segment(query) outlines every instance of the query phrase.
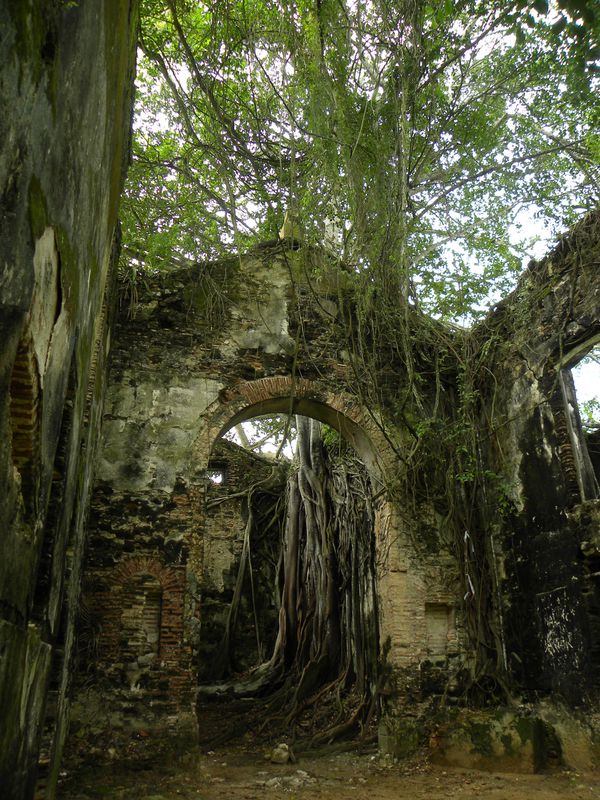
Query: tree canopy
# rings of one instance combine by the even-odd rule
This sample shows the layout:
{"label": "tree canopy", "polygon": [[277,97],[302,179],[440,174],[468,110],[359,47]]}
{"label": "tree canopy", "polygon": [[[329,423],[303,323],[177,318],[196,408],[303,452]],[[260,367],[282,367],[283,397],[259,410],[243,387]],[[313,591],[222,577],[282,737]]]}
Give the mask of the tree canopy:
{"label": "tree canopy", "polygon": [[125,257],[133,268],[197,262],[277,236],[286,211],[296,220],[307,243],[325,244],[359,273],[367,284],[445,318],[474,317],[485,301],[509,287],[530,244],[531,224],[555,231],[598,203],[600,194],[599,77],[600,14],[593,3],[576,0],[518,2],[402,0],[222,0],[214,4],[188,0],[143,0],[133,159],[123,205]]}

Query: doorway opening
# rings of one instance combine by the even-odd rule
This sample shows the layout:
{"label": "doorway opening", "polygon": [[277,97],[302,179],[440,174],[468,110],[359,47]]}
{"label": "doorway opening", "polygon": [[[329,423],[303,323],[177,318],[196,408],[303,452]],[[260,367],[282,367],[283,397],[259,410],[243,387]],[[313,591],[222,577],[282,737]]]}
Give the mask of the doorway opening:
{"label": "doorway opening", "polygon": [[[338,431],[316,419],[301,415],[273,414],[234,420],[216,441],[209,461],[206,486],[204,563],[200,660],[200,704],[219,698],[260,698],[260,718],[312,746],[361,731],[372,735],[378,700],[380,657],[375,561],[375,503],[377,488],[362,460]],[[218,485],[210,477],[217,470],[228,478]],[[198,717],[207,718],[204,707]]]}
{"label": "doorway opening", "polygon": [[593,500],[600,496],[600,345],[593,340],[582,347],[567,360],[561,372],[561,386],[578,485],[582,501]]}

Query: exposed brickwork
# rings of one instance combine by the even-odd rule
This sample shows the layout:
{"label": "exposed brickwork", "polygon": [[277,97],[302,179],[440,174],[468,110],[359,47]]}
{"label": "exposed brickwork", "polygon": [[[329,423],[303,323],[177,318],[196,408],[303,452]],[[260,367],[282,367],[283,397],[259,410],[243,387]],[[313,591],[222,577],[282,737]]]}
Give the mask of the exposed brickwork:
{"label": "exposed brickwork", "polygon": [[[242,499],[209,506],[221,490],[206,480],[205,468],[220,461],[227,464],[227,489],[242,487],[265,467],[236,467],[237,461],[212,450],[222,433],[234,424],[257,415],[296,413],[320,419],[338,430],[360,455],[380,492],[376,522],[382,641],[392,639],[391,659],[394,665],[414,669],[427,656],[425,603],[445,603],[450,610],[448,655],[455,652],[456,585],[449,587],[457,571],[450,561],[437,571],[415,551],[412,536],[421,523],[403,521],[384,487],[385,477],[394,483],[401,467],[396,450],[402,442],[387,439],[375,415],[363,407],[353,390],[354,375],[348,360],[346,334],[339,309],[336,269],[316,292],[309,289],[305,279],[321,256],[310,251],[289,253],[277,246],[212,266],[214,280],[222,273],[224,314],[216,326],[203,311],[203,291],[196,270],[149,277],[133,308],[121,310],[113,342],[113,360],[104,427],[105,442],[100,461],[90,523],[91,540],[86,581],[88,587],[100,574],[109,586],[113,570],[127,554],[151,555],[166,565],[177,563],[186,567],[183,635],[186,648],[201,677],[211,677],[205,667],[220,641],[237,569],[245,519]],[[253,622],[241,623],[250,659],[253,655]],[[403,591],[396,591],[397,570],[408,570]],[[264,603],[264,628],[269,628],[270,600]],[[273,582],[265,579],[264,596]],[[431,555],[432,564],[439,566],[439,557]]]}
{"label": "exposed brickwork", "polygon": [[[521,291],[471,336],[487,348],[480,358],[491,366],[481,371],[487,382],[491,373],[499,384],[490,401],[489,386],[479,386],[483,420],[492,420],[486,440],[490,487],[481,487],[481,501],[464,511],[471,536],[481,538],[481,549],[468,568],[489,570],[482,596],[466,597],[443,503],[434,508],[395,495],[402,491],[403,448],[405,434],[387,419],[385,434],[373,409],[366,409],[360,401],[343,318],[343,274],[322,266],[317,253],[280,247],[260,249],[241,258],[207,266],[212,279],[224,288],[219,320],[206,308],[206,289],[196,269],[149,277],[133,308],[122,311],[114,338],[114,359],[104,426],[105,442],[94,496],[89,576],[120,562],[126,552],[156,556],[165,564],[185,565],[183,638],[195,664],[199,656],[209,659],[219,639],[240,551],[240,531],[244,530],[243,502],[230,500],[211,509],[207,505],[221,490],[206,481],[206,466],[220,466],[213,449],[220,435],[231,426],[255,415],[297,413],[323,420],[337,429],[354,446],[376,483],[380,484],[375,529],[381,643],[389,641],[389,664],[402,675],[405,697],[445,692],[472,656],[467,636],[468,612],[481,602],[498,630],[498,662],[506,657],[500,616],[502,580],[516,580],[509,590],[515,596],[530,583],[553,587],[558,578],[534,574],[545,559],[532,556],[513,577],[500,556],[513,545],[508,537],[523,537],[514,553],[519,564],[525,563],[518,548],[525,546],[537,553],[564,512],[558,508],[568,494],[573,495],[574,467],[568,460],[568,433],[550,379],[559,350],[547,308]],[[403,374],[391,363],[381,380],[391,407]],[[500,528],[514,508],[526,513],[504,538]],[[563,314],[569,277],[561,274],[557,301]],[[527,624],[538,615],[540,605],[533,597],[527,607]],[[451,390],[456,366],[446,362],[444,378]],[[529,336],[529,320],[543,318],[535,340]],[[500,485],[499,512],[486,505]],[[316,291],[306,276],[323,267]],[[229,474],[230,487],[243,485],[243,474]],[[488,346],[499,328],[505,345]]]}
{"label": "exposed brickwork", "polygon": [[[189,495],[180,489],[168,498],[157,496],[145,499],[122,497],[117,518],[102,513],[105,507],[101,495],[97,494],[92,508],[91,525],[94,535],[89,555],[84,588],[85,602],[99,629],[98,642],[99,652],[98,661],[120,692],[123,686],[120,647],[121,614],[127,586],[135,576],[148,575],[156,579],[162,591],[161,611],[160,658],[152,673],[158,682],[159,671],[169,687],[169,709],[190,708],[193,679],[191,668],[191,649],[184,623],[186,582],[185,547],[180,539],[189,531],[192,521]],[[165,525],[170,529],[165,537]]]}
{"label": "exposed brickwork", "polygon": [[39,417],[40,383],[32,336],[27,332],[19,343],[13,369],[10,390],[10,409],[12,433],[12,451],[13,461],[20,473],[24,485],[23,489],[27,500],[27,492],[31,492],[36,468],[36,463],[39,458]]}
{"label": "exposed brickwork", "polygon": [[[184,613],[185,569],[180,566],[166,566],[154,557],[143,556],[125,556],[112,570],[99,570],[89,574],[84,600],[90,618],[89,625],[97,631],[94,643],[93,665],[88,664],[110,681],[116,696],[138,705],[151,699],[159,703],[163,712],[173,713],[179,709],[189,710],[191,701],[192,678],[189,648],[184,643]],[[140,607],[138,627],[124,621],[128,612],[135,612],[137,604],[143,603],[138,596],[141,578],[152,577],[160,594],[160,611],[147,612],[160,618],[156,658],[138,663],[134,657],[140,645],[136,638],[141,632],[141,626],[144,616],[144,608]]]}
{"label": "exposed brickwork", "polygon": [[98,381],[97,369],[99,361],[103,368],[106,364],[105,353],[100,353],[106,342],[107,307],[108,303],[108,287],[107,287],[101,309],[96,322],[96,334],[88,375],[88,380],[85,403],[84,420],[85,424],[89,423]]}
{"label": "exposed brickwork", "polygon": [[340,389],[332,390],[326,382],[281,375],[240,382],[222,390],[218,398],[205,412],[202,419],[202,431],[195,444],[194,456],[205,463],[212,446],[222,432],[236,420],[253,417],[274,408],[279,413],[292,412],[316,417],[341,430],[369,466],[384,475],[387,470],[398,469],[397,459],[388,442],[370,414],[355,400]]}
{"label": "exposed brickwork", "polygon": [[[201,629],[197,660],[200,680],[210,680],[214,656],[221,641],[237,575],[248,513],[246,492],[251,485],[271,475],[273,465],[265,459],[247,452],[243,448],[222,439],[213,448],[209,467],[222,471],[224,483],[217,485],[208,480],[206,484],[206,502],[203,506],[203,564],[200,584],[202,596]],[[253,574],[252,590],[246,577],[246,589],[238,619],[233,647],[233,659],[236,669],[242,671],[256,664],[258,659],[255,623],[258,622],[259,634],[263,655],[269,655],[277,630],[278,609],[274,599],[275,572],[274,555],[278,550],[280,532],[277,525],[273,525],[268,536],[261,535],[258,542],[252,541],[251,559]],[[254,505],[260,505],[262,498],[259,492],[254,494]],[[257,616],[255,621],[252,605],[248,601],[252,592]],[[280,491],[285,491],[283,475]]]}

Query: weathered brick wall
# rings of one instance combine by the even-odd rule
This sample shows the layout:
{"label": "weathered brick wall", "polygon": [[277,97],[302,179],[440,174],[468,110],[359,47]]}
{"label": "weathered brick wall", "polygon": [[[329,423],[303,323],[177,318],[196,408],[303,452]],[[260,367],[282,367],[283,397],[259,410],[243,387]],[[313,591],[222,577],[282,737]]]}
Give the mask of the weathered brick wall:
{"label": "weathered brick wall", "polygon": [[33,794],[40,757],[47,774],[46,794],[53,797],[68,722],[69,692],[86,514],[103,397],[109,321],[101,310],[113,287],[118,241],[117,209],[128,153],[134,66],[137,3],[133,0],[101,0],[91,3],[35,3],[0,1],[2,32],[0,39],[0,93],[3,103],[0,138],[0,590],[0,782],[2,797],[23,799]]}
{"label": "weathered brick wall", "polygon": [[[273,466],[269,461],[221,438],[214,448],[208,468],[223,473],[223,481],[220,485],[207,480],[203,532],[204,559],[200,584],[201,592],[201,627],[198,648],[198,677],[201,682],[214,679],[214,658],[221,643],[238,573],[245,530],[248,518],[248,499],[246,493],[252,484],[266,479],[273,473]],[[277,631],[279,609],[275,605],[275,565],[281,533],[277,524],[272,526],[266,538],[262,535],[257,543],[256,534],[260,532],[260,528],[251,532],[251,553],[252,587],[247,568],[242,601],[232,648],[233,664],[236,670],[243,671],[259,663],[256,624],[263,657],[270,655]],[[260,513],[260,505],[267,506],[274,501],[273,497],[264,497],[257,489],[253,495],[254,514]],[[277,479],[277,492],[285,493],[285,474]]]}
{"label": "weathered brick wall", "polygon": [[[417,673],[420,662],[433,659],[445,665],[464,657],[464,637],[460,642],[458,571],[450,556],[434,549],[425,555],[417,545],[422,521],[407,519],[383,487],[385,477],[396,481],[402,467],[392,445],[401,446],[403,434],[390,428],[384,433],[376,415],[364,408],[356,397],[346,329],[340,309],[346,275],[337,265],[328,265],[326,254],[310,250],[291,250],[284,242],[206,267],[211,280],[198,268],[149,277],[132,304],[123,302],[113,338],[111,373],[91,519],[90,575],[104,548],[135,547],[135,553],[163,553],[176,536],[187,577],[183,644],[191,648],[195,680],[201,659],[215,652],[235,574],[239,549],[240,505],[231,503],[205,518],[205,503],[218,489],[206,483],[205,472],[215,443],[225,428],[256,415],[296,413],[314,417],[336,427],[360,455],[381,493],[376,529],[382,641],[391,639],[390,663]],[[432,618],[442,608],[448,628],[430,647]],[[181,509],[181,498],[185,495],[196,498],[186,510]],[[219,301],[216,312],[211,298],[217,286]],[[146,536],[147,519],[152,519],[152,533]]]}
{"label": "weathered brick wall", "polygon": [[[130,731],[132,720],[144,718],[144,710],[152,706],[146,726],[162,716],[161,725],[165,724],[165,718],[178,712],[191,713],[193,702],[192,689],[194,684],[191,646],[185,620],[186,567],[187,551],[186,538],[192,522],[192,508],[195,498],[182,484],[177,484],[170,496],[152,492],[142,497],[125,493],[116,496],[105,486],[97,488],[92,501],[89,523],[90,538],[83,589],[86,617],[79,623],[84,641],[81,645],[82,671],[79,687],[89,684],[90,670],[108,682],[105,691],[115,692],[116,702],[112,724],[116,731]],[[158,581],[162,593],[159,656],[144,675],[141,684],[135,666],[131,663],[128,676],[126,664],[128,643],[123,640],[123,598],[132,576],[151,575]],[[87,640],[92,636],[94,641],[94,651],[86,653]],[[141,709],[133,713],[132,707]]]}
{"label": "weathered brick wall", "polygon": [[[78,739],[84,740],[99,723],[87,713],[85,700],[91,686],[99,682],[105,702],[111,702],[110,737],[101,725],[105,750],[140,729],[163,733],[167,727],[181,727],[181,721],[193,711],[194,689],[199,678],[211,676],[212,659],[221,638],[237,572],[245,524],[243,497],[237,496],[255,482],[271,474],[271,464],[224,440],[216,446],[210,468],[223,470],[226,479],[221,487],[207,480],[194,499],[180,482],[171,494],[115,495],[105,484],[96,488],[89,520],[90,539],[83,590],[84,614],[80,621],[80,667],[74,725]],[[154,578],[160,599],[157,657],[144,652],[137,658],[145,623],[143,589],[135,589],[144,576]],[[242,609],[238,630],[238,666],[251,666],[247,650],[251,651],[255,633],[251,607]],[[189,582],[186,578],[187,543],[191,526],[202,531],[203,568]],[[257,579],[257,604],[264,627],[264,607],[272,598],[263,598]],[[254,570],[263,571],[259,553],[254,553]],[[197,602],[186,606],[186,595],[194,594]],[[191,514],[191,502],[198,503],[195,516]]]}
{"label": "weathered brick wall", "polygon": [[[189,650],[182,646],[184,610],[185,569],[182,565],[166,566],[154,556],[137,554],[124,555],[109,569],[89,571],[83,599],[87,617],[80,624],[80,665],[88,681],[91,676],[103,684],[105,702],[111,702],[113,725],[117,727],[121,711],[121,727],[131,733],[131,723],[150,708],[162,723],[165,716],[176,714],[182,708],[189,711],[192,700],[192,675]],[[145,630],[145,623],[157,626],[150,644],[138,638]],[[144,581],[150,586],[152,592],[143,592]]]}

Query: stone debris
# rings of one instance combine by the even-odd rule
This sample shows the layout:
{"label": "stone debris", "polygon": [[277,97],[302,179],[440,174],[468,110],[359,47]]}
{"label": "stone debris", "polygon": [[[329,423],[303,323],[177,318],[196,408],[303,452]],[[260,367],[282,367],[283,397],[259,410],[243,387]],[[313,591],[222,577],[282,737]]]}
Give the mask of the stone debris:
{"label": "stone debris", "polygon": [[269,759],[271,763],[280,764],[287,764],[290,760],[290,753],[289,746],[284,743],[280,743],[271,751]]}
{"label": "stone debris", "polygon": [[299,789],[305,786],[313,785],[317,783],[317,779],[305,771],[301,770],[297,770],[294,774],[290,775],[273,777],[268,779],[263,779],[256,781],[256,785],[268,788],[280,788],[287,791]]}

